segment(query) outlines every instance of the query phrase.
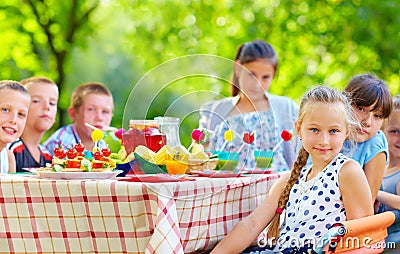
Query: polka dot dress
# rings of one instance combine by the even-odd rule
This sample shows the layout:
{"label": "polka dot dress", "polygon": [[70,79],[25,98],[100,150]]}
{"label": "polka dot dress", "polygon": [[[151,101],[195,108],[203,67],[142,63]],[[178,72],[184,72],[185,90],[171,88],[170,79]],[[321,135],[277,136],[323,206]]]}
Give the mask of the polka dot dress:
{"label": "polka dot dress", "polygon": [[344,163],[351,159],[339,153],[317,176],[306,182],[306,178],[311,166],[305,166],[300,173],[299,179],[292,188],[286,208],[285,221],[282,225],[280,233],[275,250],[281,250],[294,246],[299,247],[304,245],[308,242],[315,244],[318,240],[329,228],[334,223],[345,221],[346,217],[338,182],[338,174]]}

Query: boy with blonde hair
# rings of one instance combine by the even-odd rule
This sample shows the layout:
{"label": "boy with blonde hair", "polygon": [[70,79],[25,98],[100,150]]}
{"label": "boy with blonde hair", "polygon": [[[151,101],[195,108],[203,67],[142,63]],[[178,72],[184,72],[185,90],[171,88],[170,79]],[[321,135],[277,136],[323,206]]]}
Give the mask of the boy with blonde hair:
{"label": "boy with blonde hair", "polygon": [[57,105],[59,96],[58,87],[53,81],[45,77],[32,77],[19,81],[27,90],[31,96],[31,102],[25,128],[20,138],[9,146],[9,149],[14,153],[16,164],[16,172],[22,172],[27,171],[23,168],[40,167],[44,167],[48,163],[52,161],[52,156],[45,147],[40,144],[42,138],[45,132],[49,130],[53,125],[55,121],[57,112]]}
{"label": "boy with blonde hair", "polygon": [[0,126],[1,124],[0,133],[0,173],[15,172],[15,160],[14,156],[10,150],[8,150],[6,146],[20,138],[25,126],[30,105],[31,100],[28,92],[19,82],[7,80],[0,81]]}
{"label": "boy with blonde hair", "polygon": [[[66,148],[70,148],[78,143],[82,143],[87,151],[93,151],[94,143],[91,137],[92,129],[86,126],[87,123],[99,129],[107,129],[111,123],[114,107],[112,94],[106,86],[97,82],[90,82],[78,86],[73,92],[71,98],[71,103],[68,109],[68,113],[73,123],[65,126],[64,126],[59,129],[44,142],[44,146],[53,154],[54,148],[58,147],[61,143]],[[101,141],[99,145],[101,148],[106,146],[105,142]]]}

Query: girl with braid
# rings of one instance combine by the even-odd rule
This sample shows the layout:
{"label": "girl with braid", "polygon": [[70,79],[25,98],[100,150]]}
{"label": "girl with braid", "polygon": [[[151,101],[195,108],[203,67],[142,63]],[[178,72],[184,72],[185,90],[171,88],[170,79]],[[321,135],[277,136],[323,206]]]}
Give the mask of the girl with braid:
{"label": "girl with braid", "polygon": [[[245,249],[246,251],[259,250],[263,253],[306,253],[334,223],[368,216],[373,214],[373,207],[371,194],[366,177],[358,163],[340,153],[345,139],[355,140],[357,122],[353,116],[352,108],[346,97],[336,90],[325,86],[319,86],[307,92],[303,97],[300,105],[299,116],[295,124],[296,133],[302,141],[302,146],[290,173],[282,174],[269,192],[265,200],[247,217],[236,225],[233,229],[216,247],[211,253],[239,253],[251,244],[268,224],[268,237],[275,245],[272,250],[258,247]],[[312,159],[312,164],[307,165],[308,156]],[[280,224],[280,215],[284,216],[284,222]]]}

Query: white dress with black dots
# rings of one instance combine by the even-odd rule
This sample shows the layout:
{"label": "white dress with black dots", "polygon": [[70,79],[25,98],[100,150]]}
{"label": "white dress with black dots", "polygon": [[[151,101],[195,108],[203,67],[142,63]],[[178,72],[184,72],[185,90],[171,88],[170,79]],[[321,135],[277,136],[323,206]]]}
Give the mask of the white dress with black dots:
{"label": "white dress with black dots", "polygon": [[340,153],[316,176],[312,180],[306,181],[307,174],[313,165],[306,166],[302,169],[298,180],[293,187],[290,193],[287,205],[284,224],[282,224],[280,233],[275,251],[281,251],[286,248],[303,246],[308,242],[315,246],[321,236],[329,229],[332,224],[345,221],[346,216],[341,194],[339,187],[338,176],[340,170],[345,162],[351,159]]}

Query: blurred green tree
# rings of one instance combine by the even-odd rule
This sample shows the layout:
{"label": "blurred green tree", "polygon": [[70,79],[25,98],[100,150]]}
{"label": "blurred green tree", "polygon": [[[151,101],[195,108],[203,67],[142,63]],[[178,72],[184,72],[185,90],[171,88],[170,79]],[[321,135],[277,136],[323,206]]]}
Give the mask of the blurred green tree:
{"label": "blurred green tree", "polygon": [[4,39],[1,46],[3,54],[0,58],[0,62],[3,72],[3,78],[18,80],[30,76],[43,75],[53,79],[58,84],[61,97],[61,110],[58,111],[60,121],[58,125],[64,124],[64,113],[69,104],[64,103],[65,80],[72,51],[74,47],[86,45],[86,37],[92,33],[94,23],[89,21],[89,17],[94,10],[99,6],[99,1],[81,1],[77,0],[67,1],[59,1],[51,0],[47,1],[39,0],[25,0],[21,5],[21,1],[7,0],[2,2],[0,12],[1,25],[2,27],[1,32]]}
{"label": "blurred green tree", "polygon": [[[145,83],[143,78],[157,71],[159,66],[180,57],[195,54],[209,54],[233,60],[237,46],[252,39],[263,39],[271,43],[277,50],[280,60],[279,72],[271,87],[271,93],[289,96],[297,101],[305,90],[316,84],[324,84],[342,88],[352,75],[370,71],[387,81],[393,94],[400,93],[400,53],[397,49],[400,32],[400,3],[395,0],[332,0],[320,1],[290,0],[286,1],[272,0],[215,1],[209,0],[151,0],[147,1],[131,0],[74,0],[61,2],[53,0],[3,0],[0,4],[0,65],[2,69],[2,79],[20,79],[34,75],[45,75],[56,80],[60,87],[60,119],[55,128],[69,120],[64,113],[68,106],[71,91],[78,85],[87,81],[100,81],[109,86],[115,97],[114,125],[128,127],[123,118],[153,117],[166,114],[180,114],[182,108],[186,109],[183,139],[188,139],[191,129],[196,127],[197,115],[189,113],[213,96],[229,96],[229,86],[230,66],[219,70],[222,79],[202,76],[190,76],[174,79],[154,97],[148,111],[143,112],[140,107],[125,107],[125,102],[129,101],[129,95],[136,83]],[[201,89],[216,91],[214,95],[182,96]],[[152,86],[159,86],[160,78],[149,83],[148,93],[154,93]],[[194,68],[189,65],[180,67],[182,72]],[[177,108],[177,98],[180,103]]]}

